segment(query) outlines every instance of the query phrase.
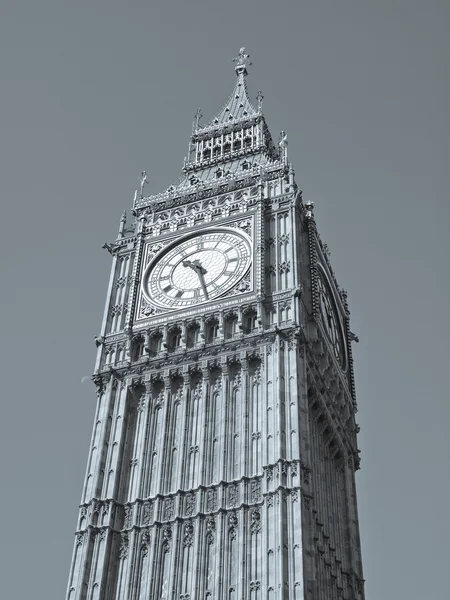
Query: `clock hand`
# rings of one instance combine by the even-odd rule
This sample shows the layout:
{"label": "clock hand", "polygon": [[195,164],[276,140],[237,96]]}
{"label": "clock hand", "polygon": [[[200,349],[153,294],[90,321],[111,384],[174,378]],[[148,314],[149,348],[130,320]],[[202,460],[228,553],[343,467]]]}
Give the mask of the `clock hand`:
{"label": "clock hand", "polygon": [[204,295],[207,301],[209,299],[208,295],[204,278],[204,273],[206,273],[206,270],[202,268],[201,272],[199,269],[197,272],[200,282]]}
{"label": "clock hand", "polygon": [[201,287],[205,297],[205,299],[209,299],[204,278],[204,274],[208,271],[203,267],[198,259],[193,260],[195,261],[186,260],[182,263],[184,267],[188,267],[195,271],[198,275]]}

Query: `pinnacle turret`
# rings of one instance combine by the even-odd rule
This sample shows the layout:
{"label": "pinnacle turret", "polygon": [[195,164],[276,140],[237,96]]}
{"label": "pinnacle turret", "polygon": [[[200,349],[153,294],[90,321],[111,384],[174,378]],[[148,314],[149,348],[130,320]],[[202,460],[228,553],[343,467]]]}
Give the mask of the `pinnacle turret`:
{"label": "pinnacle turret", "polygon": [[[242,46],[239,51],[238,56],[233,60],[236,77],[232,91],[227,101],[213,119],[201,125],[203,115],[200,108],[195,112],[189,144],[189,151],[184,163],[180,180],[175,184],[170,186],[158,199],[165,194],[173,196],[178,194],[191,193],[199,187],[203,188],[212,184],[216,185],[219,180],[228,181],[232,178],[240,178],[280,164],[287,165],[287,139],[284,133],[278,146],[274,143],[265,119],[262,108],[263,95],[260,89],[256,97],[256,108],[250,101],[246,82],[250,56]],[[153,201],[157,197],[145,198],[144,187],[148,180],[144,171],[140,179],[140,195],[136,193],[134,207],[143,206],[146,202]]]}

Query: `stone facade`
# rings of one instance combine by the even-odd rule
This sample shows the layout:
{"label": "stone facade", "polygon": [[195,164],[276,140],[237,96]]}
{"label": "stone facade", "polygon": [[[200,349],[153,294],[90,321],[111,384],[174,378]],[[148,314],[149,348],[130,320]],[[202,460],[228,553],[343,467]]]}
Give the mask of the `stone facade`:
{"label": "stone facade", "polygon": [[[364,598],[354,474],[359,465],[355,401],[348,308],[345,292],[339,288],[330,265],[329,252],[317,233],[312,204],[302,200],[287,153],[287,138],[283,131],[277,146],[272,140],[262,110],[262,96],[259,92],[257,109],[250,104],[246,86],[248,57],[242,48],[236,61],[236,84],[227,104],[209,124],[201,127],[198,111],[181,180],[161,195],[144,197],[145,172],[133,206],[134,223],[129,228],[123,216],[116,241],[104,246],[112,255],[112,269],[93,380],[97,389],[98,401],[66,598],[70,600],[130,600],[134,599],[221,600],[267,599],[350,600]],[[243,232],[252,245],[251,266],[238,283],[218,298],[180,309],[164,310],[145,291],[145,273],[167,248],[193,232],[208,232],[212,228]]]}

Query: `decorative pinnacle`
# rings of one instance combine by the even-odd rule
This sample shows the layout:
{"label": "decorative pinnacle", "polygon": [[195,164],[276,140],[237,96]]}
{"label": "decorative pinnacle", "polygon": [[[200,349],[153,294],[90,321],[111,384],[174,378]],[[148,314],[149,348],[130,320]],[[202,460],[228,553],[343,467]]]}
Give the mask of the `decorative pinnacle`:
{"label": "decorative pinnacle", "polygon": [[248,74],[247,67],[253,64],[249,61],[250,55],[245,53],[245,47],[241,47],[239,51],[238,57],[234,58],[232,61],[236,63],[235,70],[238,75],[244,75],[244,76]]}
{"label": "decorative pinnacle", "polygon": [[198,129],[199,127],[199,121],[203,116],[200,108],[197,108],[196,112],[194,116],[195,121],[194,121],[193,125],[193,129]]}
{"label": "decorative pinnacle", "polygon": [[287,147],[288,145],[287,136],[286,132],[282,131],[281,130],[280,137],[279,145],[280,151],[280,157],[286,164],[287,160]]}
{"label": "decorative pinnacle", "polygon": [[261,90],[259,90],[257,95],[256,98],[258,102],[258,110],[262,110],[262,101],[264,97]]}
{"label": "decorative pinnacle", "polygon": [[119,227],[118,238],[124,237],[123,236],[123,235],[126,223],[126,212],[125,209],[121,217]]}
{"label": "decorative pinnacle", "polygon": [[139,178],[140,184],[140,198],[143,198],[143,191],[144,185],[148,183],[147,174],[145,170],[143,170]]}

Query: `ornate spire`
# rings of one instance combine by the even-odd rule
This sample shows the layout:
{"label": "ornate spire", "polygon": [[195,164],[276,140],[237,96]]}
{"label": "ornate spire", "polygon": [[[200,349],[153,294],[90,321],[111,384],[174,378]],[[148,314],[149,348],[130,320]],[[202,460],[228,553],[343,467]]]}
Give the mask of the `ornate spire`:
{"label": "ornate spire", "polygon": [[[258,109],[255,109],[250,102],[246,85],[245,77],[248,73],[247,68],[251,63],[249,60],[249,55],[245,53],[245,48],[241,48],[237,57],[234,59],[237,78],[234,89],[227,102],[220,112],[205,128],[218,127],[232,124],[235,122],[250,119],[260,113],[260,102],[258,99]],[[197,121],[197,130],[201,129]]]}

